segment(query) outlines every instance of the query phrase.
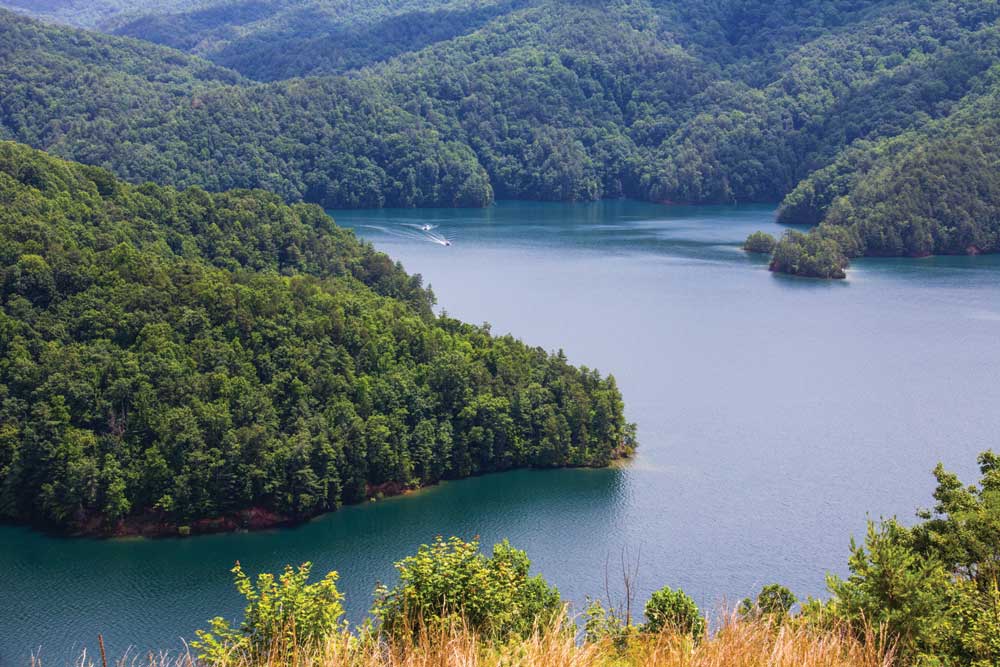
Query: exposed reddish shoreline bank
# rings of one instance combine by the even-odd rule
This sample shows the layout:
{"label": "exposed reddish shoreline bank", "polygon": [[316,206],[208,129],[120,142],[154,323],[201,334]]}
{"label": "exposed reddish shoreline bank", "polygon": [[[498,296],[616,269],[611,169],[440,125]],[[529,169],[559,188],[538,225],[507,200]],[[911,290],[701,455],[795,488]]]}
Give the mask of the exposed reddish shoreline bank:
{"label": "exposed reddish shoreline bank", "polygon": [[[128,517],[109,527],[101,515],[85,516],[63,530],[53,530],[53,526],[35,526],[66,537],[119,538],[128,537],[181,537],[242,531],[254,531],[299,525],[328,512],[300,515],[284,515],[259,506],[227,514],[182,523],[167,517],[164,513],[152,511]],[[437,484],[414,488],[394,481],[378,485],[368,485],[365,498],[383,498],[405,495]],[[618,455],[607,467],[611,467],[628,460],[632,456]]]}
{"label": "exposed reddish shoreline bank", "polygon": [[161,537],[197,535],[245,530],[262,530],[275,527],[292,525],[308,518],[296,518],[279,514],[259,507],[214,517],[201,519],[181,524],[159,513],[151,512],[128,517],[109,527],[101,516],[94,516],[82,522],[78,522],[67,531],[67,535],[79,537]]}
{"label": "exposed reddish shoreline bank", "polygon": [[[132,537],[180,537],[241,531],[254,531],[298,525],[322,514],[286,515],[260,507],[253,507],[248,509],[184,523],[171,519],[162,513],[152,511],[124,518],[113,525],[108,525],[101,515],[93,515],[75,523],[62,533],[72,537],[102,537],[109,538]],[[402,495],[415,490],[398,483],[392,482],[375,486],[369,485],[366,491],[366,498],[378,498]]]}

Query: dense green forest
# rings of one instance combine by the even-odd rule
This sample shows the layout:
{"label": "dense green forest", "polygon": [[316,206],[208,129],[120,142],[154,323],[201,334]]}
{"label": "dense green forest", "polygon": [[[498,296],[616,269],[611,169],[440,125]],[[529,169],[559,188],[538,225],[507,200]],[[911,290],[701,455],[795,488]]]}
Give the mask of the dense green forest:
{"label": "dense green forest", "polygon": [[263,191],[204,192],[124,183],[102,169],[65,162],[7,141],[0,146],[0,516],[70,529],[115,530],[118,520],[145,514],[176,523],[259,507],[287,518],[307,517],[379,493],[519,466],[605,465],[633,448],[633,428],[623,420],[621,396],[612,378],[570,366],[564,358],[431,312],[433,297],[420,280],[335,225],[318,206],[290,205]]}
{"label": "dense green forest", "polygon": [[240,187],[269,189],[289,201],[308,200],[328,207],[429,206],[480,206],[493,200],[487,176],[467,145],[445,139],[421,119],[380,98],[370,82],[333,79],[289,82],[272,86],[247,86],[238,74],[169,49],[135,41],[52,27],[0,11],[0,137],[17,140],[89,164],[112,168],[119,175],[136,183],[148,180],[180,187],[199,185],[215,192]]}
{"label": "dense green forest", "polygon": [[278,80],[299,76],[344,73],[474,31],[500,15],[529,4],[527,0],[328,0],[261,2],[252,1],[220,3],[182,13],[157,13],[127,20],[119,19],[107,27],[116,34],[132,36],[197,54],[261,80]]}
{"label": "dense green forest", "polygon": [[[143,42],[41,24],[0,13],[0,134],[69,158],[109,168],[125,179],[220,190],[236,187],[264,187],[293,202],[303,200],[331,207],[488,205],[495,197],[570,201],[622,196],[674,203],[776,202],[784,199],[782,222],[829,222],[852,229],[867,226],[866,242],[840,247],[840,254],[924,254],[928,252],[990,252],[989,223],[979,213],[996,205],[990,190],[946,178],[952,169],[973,170],[977,181],[988,181],[995,135],[983,133],[983,118],[964,109],[995,104],[994,69],[1000,55],[1000,5],[994,0],[786,0],[774,3],[734,0],[706,3],[657,0],[410,0],[399,2],[231,0],[120,11],[109,1],[104,28]],[[907,233],[901,227],[956,226],[951,212],[931,211],[902,193],[880,208],[885,192],[870,184],[897,179],[900,162],[886,155],[916,141],[946,143],[950,159],[935,148],[905,151],[929,177],[943,180],[947,201],[974,197],[967,216],[973,229],[928,244],[935,231]],[[850,188],[851,210],[830,208]],[[54,2],[69,22],[74,4]]]}
{"label": "dense green forest", "polygon": [[165,12],[170,11],[181,12],[209,6],[214,0],[158,0],[155,4],[123,0],[0,0],[0,6],[46,20],[79,27],[90,28],[106,27],[115,23],[146,15],[150,11]]}

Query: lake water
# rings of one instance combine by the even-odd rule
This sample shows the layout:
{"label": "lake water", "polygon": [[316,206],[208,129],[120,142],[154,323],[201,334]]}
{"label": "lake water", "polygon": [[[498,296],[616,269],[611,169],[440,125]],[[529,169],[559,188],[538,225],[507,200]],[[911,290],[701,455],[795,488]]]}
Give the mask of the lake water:
{"label": "lake water", "polygon": [[[436,535],[480,536],[487,545],[507,536],[575,603],[603,594],[606,562],[616,571],[623,547],[639,558],[639,605],[662,584],[684,588],[709,610],[756,592],[762,585],[780,580],[800,595],[823,595],[826,572],[844,573],[849,538],[863,532],[867,514],[912,517],[915,508],[931,504],[932,468],[939,460],[974,482],[976,452],[998,445],[1000,406],[1000,257],[858,261],[845,282],[819,282],[771,275],[762,260],[745,257],[738,245],[755,228],[780,233],[769,207],[670,208],[625,201],[579,205],[502,203],[488,210],[338,211],[334,216],[430,282],[447,312],[551,349],[563,348],[572,361],[614,373],[625,396],[628,417],[639,424],[640,453],[626,468],[606,470],[523,471],[450,483],[406,497],[353,507],[290,530],[172,540],[60,540],[11,526],[0,528],[0,666],[20,664],[38,647],[44,665],[66,665],[102,631],[114,656],[131,646],[174,650],[212,615],[238,616],[241,606],[227,571],[238,558],[251,573],[309,560],[322,572],[337,568],[353,620],[365,614],[375,582],[393,579],[393,563]],[[445,247],[417,228],[426,223],[453,243]]]}

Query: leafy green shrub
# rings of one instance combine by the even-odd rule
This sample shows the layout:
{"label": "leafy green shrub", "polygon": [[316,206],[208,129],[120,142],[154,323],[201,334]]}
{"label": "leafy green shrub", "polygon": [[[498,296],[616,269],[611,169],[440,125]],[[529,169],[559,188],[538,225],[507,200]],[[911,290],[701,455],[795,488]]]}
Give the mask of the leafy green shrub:
{"label": "leafy green shrub", "polygon": [[771,235],[762,231],[756,231],[748,236],[743,246],[744,251],[751,253],[768,254],[772,253],[774,248],[777,243],[776,239]]}
{"label": "leafy green shrub", "polygon": [[585,618],[584,630],[586,641],[595,643],[608,638],[619,650],[624,650],[628,645],[629,640],[634,636],[637,630],[635,626],[628,623],[626,618],[622,618],[621,614],[613,608],[607,608],[598,600],[592,600],[584,614]]}
{"label": "leafy green shrub", "polygon": [[939,653],[949,624],[949,576],[939,559],[925,557],[914,551],[911,532],[892,519],[877,526],[870,521],[864,544],[851,543],[850,576],[845,580],[830,576],[828,585],[833,596],[831,606],[837,616],[857,627],[860,634],[865,624],[884,625],[892,636],[898,638],[900,654],[906,659],[915,659],[918,654]]}
{"label": "leafy green shrub", "polygon": [[211,663],[224,663],[232,655],[245,656],[249,663],[261,657],[284,659],[299,650],[313,648],[330,635],[345,627],[341,621],[344,611],[342,604],[343,596],[336,587],[338,573],[330,572],[320,582],[307,584],[312,566],[308,561],[295,569],[288,565],[280,577],[267,573],[258,575],[256,587],[237,562],[233,570],[237,590],[247,601],[244,619],[239,628],[233,628],[221,616],[210,620],[210,630],[199,630],[192,646],[200,652],[199,659]]}
{"label": "leafy green shrub", "polygon": [[1000,590],[995,581],[992,588],[981,591],[971,582],[962,582],[960,589],[962,593],[957,602],[955,612],[959,623],[956,652],[975,667],[991,667],[1000,664]]}
{"label": "leafy green shrub", "polygon": [[645,632],[656,633],[669,629],[685,635],[689,635],[697,642],[705,633],[706,623],[694,601],[680,589],[674,591],[667,586],[653,593],[644,610],[647,622],[644,626]]}
{"label": "leafy green shrub", "polygon": [[791,609],[798,601],[796,596],[787,588],[779,584],[771,584],[763,587],[756,599],[746,598],[742,601],[739,607],[740,614],[746,617],[765,616],[771,617],[778,621],[785,619]]}
{"label": "leafy green shrub", "polygon": [[864,545],[851,543],[850,574],[845,581],[832,576],[827,583],[832,595],[827,611],[862,632],[867,625],[885,627],[905,664],[966,665],[981,667],[1000,665],[1000,457],[988,451],[978,457],[982,478],[979,486],[967,486],[940,465],[934,471],[938,484],[934,494],[936,504],[933,510],[917,513],[924,521],[909,529],[890,519],[878,525],[870,522]]}
{"label": "leafy green shrub", "polygon": [[430,545],[422,545],[416,554],[396,563],[401,582],[391,590],[384,587],[377,589],[373,613],[385,632],[392,633],[412,631],[422,623],[437,626],[461,619],[473,631],[501,641],[512,635],[526,635],[537,625],[550,622],[563,608],[558,592],[539,576],[529,577],[530,562],[525,552],[515,549],[506,541],[495,545],[492,557],[481,554],[478,540],[466,542],[454,536],[446,541],[439,537]]}

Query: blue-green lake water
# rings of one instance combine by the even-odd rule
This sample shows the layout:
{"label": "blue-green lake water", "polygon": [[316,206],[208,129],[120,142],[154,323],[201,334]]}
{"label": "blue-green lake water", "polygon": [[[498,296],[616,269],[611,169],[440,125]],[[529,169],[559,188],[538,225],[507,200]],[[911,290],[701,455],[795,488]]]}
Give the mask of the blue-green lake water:
{"label": "blue-green lake water", "polygon": [[624,394],[629,418],[638,423],[641,449],[634,463],[612,470],[522,471],[449,483],[405,497],[352,507],[289,530],[166,540],[63,540],[15,527],[0,527],[0,667],[23,664],[34,650],[48,666],[69,664],[103,632],[113,656],[129,648],[175,650],[213,615],[237,616],[241,608],[227,572],[237,558],[252,573],[310,559],[321,572],[338,569],[352,620],[364,616],[376,581],[392,581],[392,563],[438,535],[480,536],[486,544],[508,537],[579,609],[587,596],[602,596],[606,561],[614,567],[623,547],[639,557],[639,601],[664,584],[683,587],[710,611],[779,580],[801,595],[823,595],[826,572],[844,573],[849,538],[864,530],[866,515],[911,518],[916,507],[931,504],[931,469],[939,460],[973,482],[976,452],[1000,444],[1000,257],[857,261],[846,282],[820,282],[775,276],[738,246],[756,228],[779,233],[771,207],[673,208],[623,201],[580,205],[503,203],[487,210],[337,211],[334,216],[430,282],[447,312],[552,350],[562,348],[573,362],[614,373]]}

